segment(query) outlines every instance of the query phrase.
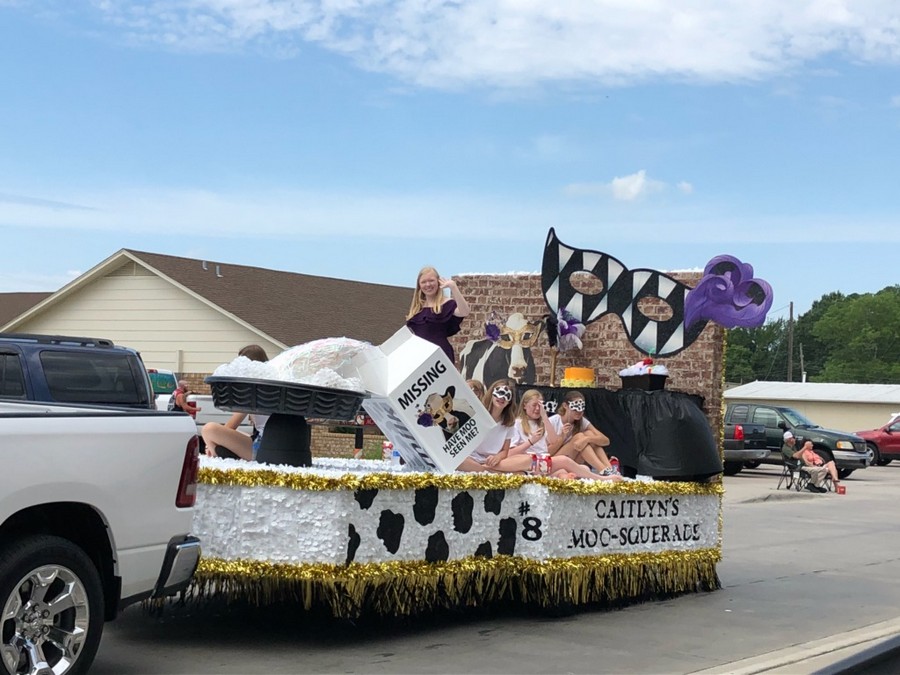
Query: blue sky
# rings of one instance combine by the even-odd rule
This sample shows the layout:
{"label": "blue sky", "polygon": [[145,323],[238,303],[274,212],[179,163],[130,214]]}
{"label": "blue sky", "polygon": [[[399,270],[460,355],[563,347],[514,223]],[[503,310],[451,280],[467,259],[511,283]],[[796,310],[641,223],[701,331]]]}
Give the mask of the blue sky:
{"label": "blue sky", "polygon": [[900,239],[900,7],[892,0],[725,0],[500,2],[217,0],[0,0],[0,228],[4,245],[0,291],[55,290],[122,248],[391,284],[412,285],[419,267],[431,263],[443,273],[537,271],[549,227],[567,244],[612,254],[630,268],[697,269],[717,254],[731,254],[750,264],[775,290],[771,319],[801,313],[826,292],[874,292],[900,281],[897,262]]}

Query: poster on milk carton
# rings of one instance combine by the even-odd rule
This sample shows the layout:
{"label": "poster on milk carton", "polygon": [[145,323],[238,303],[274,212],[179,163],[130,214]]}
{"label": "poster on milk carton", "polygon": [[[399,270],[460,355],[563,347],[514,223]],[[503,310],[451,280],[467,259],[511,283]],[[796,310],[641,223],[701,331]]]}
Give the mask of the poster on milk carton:
{"label": "poster on milk carton", "polygon": [[404,327],[372,353],[364,354],[357,370],[371,395],[362,405],[412,470],[451,472],[475,449],[495,423],[459,373],[440,348],[414,335]]}

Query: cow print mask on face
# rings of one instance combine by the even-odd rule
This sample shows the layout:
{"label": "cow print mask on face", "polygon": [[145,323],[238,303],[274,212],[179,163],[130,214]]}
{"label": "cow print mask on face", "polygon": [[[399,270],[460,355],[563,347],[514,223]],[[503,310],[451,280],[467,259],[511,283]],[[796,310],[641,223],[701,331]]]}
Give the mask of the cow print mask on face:
{"label": "cow print mask on face", "polygon": [[573,412],[584,412],[586,404],[584,399],[577,399],[570,401],[566,404],[569,410]]}
{"label": "cow print mask on face", "polygon": [[512,401],[512,392],[510,388],[506,386],[497,386],[493,391],[492,396],[499,400],[508,401]]}
{"label": "cow print mask on face", "polygon": [[[542,268],[542,290],[546,303],[554,315],[562,306],[578,320],[586,325],[609,313],[619,315],[629,340],[641,352],[658,356],[671,356],[693,343],[706,325],[706,321],[698,321],[686,333],[684,325],[684,302],[690,288],[676,279],[656,271],[647,269],[628,270],[618,259],[598,251],[576,249],[562,244],[551,227],[545,247]],[[672,313],[671,319],[658,321],[643,315],[637,305],[644,297],[655,298],[668,306]],[[597,294],[582,293],[572,286],[570,276],[578,271],[594,276],[603,286]]]}

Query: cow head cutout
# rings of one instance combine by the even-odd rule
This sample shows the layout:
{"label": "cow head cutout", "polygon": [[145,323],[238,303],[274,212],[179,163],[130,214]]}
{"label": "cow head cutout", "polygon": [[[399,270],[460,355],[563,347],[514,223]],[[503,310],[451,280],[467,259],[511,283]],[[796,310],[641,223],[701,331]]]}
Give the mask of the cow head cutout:
{"label": "cow head cutout", "polygon": [[509,378],[520,384],[535,382],[535,367],[531,349],[536,343],[544,327],[543,319],[529,319],[519,312],[504,316],[494,311],[491,315],[493,329],[487,332],[493,339],[470,340],[461,351],[461,369],[466,379],[478,379],[487,385],[499,379]]}

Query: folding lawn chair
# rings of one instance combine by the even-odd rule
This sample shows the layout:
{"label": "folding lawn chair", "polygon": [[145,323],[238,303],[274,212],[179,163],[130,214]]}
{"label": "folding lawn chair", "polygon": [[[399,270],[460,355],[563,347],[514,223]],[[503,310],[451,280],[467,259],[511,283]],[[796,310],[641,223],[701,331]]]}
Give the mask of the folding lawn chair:
{"label": "folding lawn chair", "polygon": [[785,489],[800,491],[806,488],[810,480],[810,476],[808,472],[804,470],[802,463],[798,460],[785,458],[783,464],[783,470],[779,477],[779,481],[776,489],[780,489],[784,485]]}

